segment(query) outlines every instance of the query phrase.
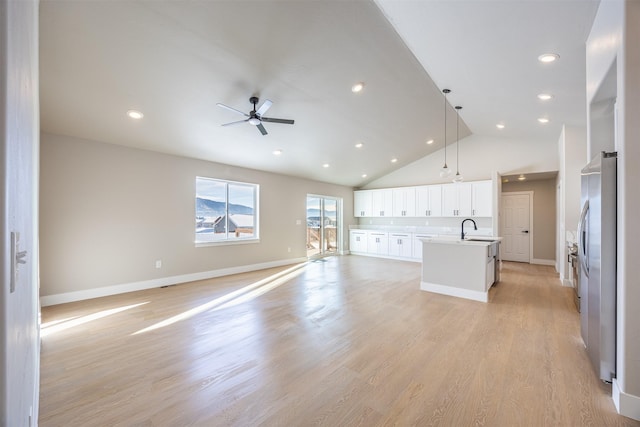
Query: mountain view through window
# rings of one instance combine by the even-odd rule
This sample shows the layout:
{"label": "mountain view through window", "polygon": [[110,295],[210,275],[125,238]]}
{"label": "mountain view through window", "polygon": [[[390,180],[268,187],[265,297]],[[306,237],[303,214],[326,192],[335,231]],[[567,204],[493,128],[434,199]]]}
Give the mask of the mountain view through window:
{"label": "mountain view through window", "polygon": [[195,242],[200,243],[257,239],[258,235],[257,225],[258,221],[257,209],[258,191],[258,185],[254,184],[234,182],[201,177],[196,177]]}

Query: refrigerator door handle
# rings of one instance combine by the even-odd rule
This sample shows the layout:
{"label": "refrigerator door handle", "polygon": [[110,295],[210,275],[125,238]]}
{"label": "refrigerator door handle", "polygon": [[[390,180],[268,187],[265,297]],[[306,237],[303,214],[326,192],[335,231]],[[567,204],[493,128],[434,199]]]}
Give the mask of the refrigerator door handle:
{"label": "refrigerator door handle", "polygon": [[589,201],[587,200],[584,205],[582,210],[578,224],[578,247],[579,245],[578,257],[581,265],[587,278],[589,275],[589,268],[587,263],[588,255],[588,245],[586,232],[585,227],[586,217],[588,213],[589,209]]}

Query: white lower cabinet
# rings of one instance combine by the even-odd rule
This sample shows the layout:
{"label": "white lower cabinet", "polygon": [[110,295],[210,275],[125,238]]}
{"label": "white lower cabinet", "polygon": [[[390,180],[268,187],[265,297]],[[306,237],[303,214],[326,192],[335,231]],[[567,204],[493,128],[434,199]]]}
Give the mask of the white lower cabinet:
{"label": "white lower cabinet", "polygon": [[422,241],[421,239],[425,238],[429,238],[433,237],[433,235],[423,234],[414,234],[413,237],[413,245],[412,258],[416,260],[422,261],[422,250],[423,246]]}
{"label": "white lower cabinet", "polygon": [[377,255],[389,255],[389,240],[388,233],[384,232],[372,231],[368,231],[367,248],[367,253]]}
{"label": "white lower cabinet", "polygon": [[394,257],[407,258],[411,258],[413,250],[412,245],[412,238],[411,234],[397,233],[389,233],[389,255]]}
{"label": "white lower cabinet", "polygon": [[367,246],[368,234],[366,230],[350,230],[350,252],[359,253],[367,253]]}
{"label": "white lower cabinet", "polygon": [[380,231],[376,230],[355,229],[349,232],[350,239],[349,244],[350,252],[356,254],[408,260],[409,261],[421,261],[422,253],[422,242],[414,237],[431,237],[431,235],[410,233]]}

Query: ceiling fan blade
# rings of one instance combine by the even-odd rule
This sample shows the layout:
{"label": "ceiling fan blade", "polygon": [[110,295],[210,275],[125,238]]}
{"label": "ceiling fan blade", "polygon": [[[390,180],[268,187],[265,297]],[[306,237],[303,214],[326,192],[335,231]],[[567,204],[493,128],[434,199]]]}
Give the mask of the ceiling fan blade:
{"label": "ceiling fan blade", "polygon": [[271,106],[273,102],[267,99],[266,99],[260,107],[256,110],[256,114],[260,116],[266,112]]}
{"label": "ceiling fan blade", "polygon": [[243,120],[227,123],[220,125],[223,126],[227,126],[234,125],[242,123],[244,123],[248,122],[249,119],[245,119],[247,120]]}
{"label": "ceiling fan blade", "polygon": [[268,132],[266,130],[262,124],[261,123],[255,126],[259,129],[258,130],[263,134],[261,135],[267,135]]}
{"label": "ceiling fan blade", "polygon": [[294,120],[288,119],[281,119],[275,118],[261,117],[261,120],[267,122],[277,123],[288,124],[294,124]]}
{"label": "ceiling fan blade", "polygon": [[217,103],[216,105],[218,106],[226,109],[237,113],[247,117],[249,117],[249,115],[241,111],[221,103]]}

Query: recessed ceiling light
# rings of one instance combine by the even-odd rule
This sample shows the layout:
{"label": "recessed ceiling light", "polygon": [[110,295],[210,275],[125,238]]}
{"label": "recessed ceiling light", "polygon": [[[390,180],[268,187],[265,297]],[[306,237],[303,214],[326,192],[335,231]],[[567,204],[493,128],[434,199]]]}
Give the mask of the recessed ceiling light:
{"label": "recessed ceiling light", "polygon": [[351,89],[353,93],[357,93],[362,91],[364,87],[364,82],[359,82],[355,84],[354,84]]}
{"label": "recessed ceiling light", "polygon": [[509,179],[508,178],[504,178],[503,181],[503,183],[508,183],[509,181]]}
{"label": "recessed ceiling light", "polygon": [[366,178],[367,176],[367,174],[362,174],[362,176],[361,174],[362,178]]}
{"label": "recessed ceiling light", "polygon": [[539,99],[544,101],[549,100],[553,98],[553,95],[546,93],[541,93],[537,95],[538,99]]}
{"label": "recessed ceiling light", "polygon": [[541,117],[537,119],[539,123],[544,124],[548,123],[550,121],[549,119],[544,117]]}
{"label": "recessed ceiling light", "polygon": [[355,146],[357,148],[361,148],[363,147],[363,143],[356,143]]}
{"label": "recessed ceiling light", "polygon": [[327,163],[326,163],[321,166],[324,168],[328,168],[331,166]]}
{"label": "recessed ceiling light", "polygon": [[274,150],[273,153],[274,155],[278,156],[282,154],[284,152],[280,149],[276,149],[278,150]]}
{"label": "recessed ceiling light", "polygon": [[526,180],[526,177],[524,175],[520,175],[517,179],[520,181],[522,181]]}
{"label": "recessed ceiling light", "polygon": [[144,116],[145,115],[141,112],[137,110],[128,110],[126,113],[128,117],[138,120],[143,118]]}
{"label": "recessed ceiling light", "polygon": [[500,123],[495,125],[497,126],[496,127],[499,129],[504,129],[505,127],[505,125]]}
{"label": "recessed ceiling light", "polygon": [[434,143],[434,141],[435,140],[431,139],[425,142],[427,143],[425,144],[430,145]]}
{"label": "recessed ceiling light", "polygon": [[391,161],[393,163],[395,163],[399,160],[396,158],[392,158]]}
{"label": "recessed ceiling light", "polygon": [[541,62],[546,63],[550,63],[555,61],[559,59],[560,55],[553,53],[547,53],[539,56],[538,59]]}

